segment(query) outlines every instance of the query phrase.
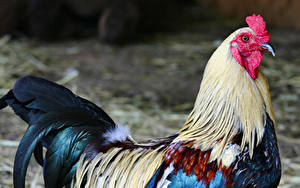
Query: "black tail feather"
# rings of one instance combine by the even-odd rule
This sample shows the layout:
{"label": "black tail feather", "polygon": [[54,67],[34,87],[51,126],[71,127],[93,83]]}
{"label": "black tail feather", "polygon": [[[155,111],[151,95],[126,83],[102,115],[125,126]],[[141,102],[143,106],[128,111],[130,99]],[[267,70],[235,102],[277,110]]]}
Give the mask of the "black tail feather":
{"label": "black tail feather", "polygon": [[41,78],[31,76],[27,76],[19,79],[16,83],[13,89],[13,93],[16,98],[20,103],[25,104],[26,108],[41,110],[45,112],[54,111],[63,107],[80,107],[80,102],[78,98],[68,89],[62,86]]}
{"label": "black tail feather", "polygon": [[107,121],[112,124],[115,124],[111,118],[100,108],[94,104],[87,100],[82,98],[75,95],[68,89],[62,86],[44,79],[38,77],[30,76],[26,76],[19,79],[16,83],[13,89],[8,92],[5,96],[0,99],[0,109],[4,108],[8,105],[13,108],[16,114],[29,124],[32,124],[36,121],[45,113],[58,110],[64,107],[75,107],[84,108],[92,112],[98,119],[102,120]]}
{"label": "black tail feather", "polygon": [[[88,154],[93,156],[95,151],[87,151],[87,145],[97,145],[93,148],[98,148],[104,142],[102,134],[111,129],[114,126],[104,121],[100,121],[92,116],[91,112],[78,108],[66,108],[59,111],[47,113],[34,124],[29,127],[26,132],[21,141],[16,154],[14,165],[14,186],[18,188],[23,188],[25,185],[25,177],[29,161],[33,152],[38,156],[39,163],[42,163],[44,168],[44,178],[46,187],[62,187],[67,184],[70,183],[75,171],[78,160],[83,152],[91,152]],[[51,141],[48,145],[45,159],[43,159],[40,142],[41,144],[44,139],[46,140],[50,137]]]}
{"label": "black tail feather", "polygon": [[6,105],[8,105],[6,101],[8,96],[6,95],[8,95],[7,93],[4,97],[0,98],[0,110],[6,107],[8,106]]}
{"label": "black tail feather", "polygon": [[[0,99],[0,110],[9,105],[20,118],[27,122],[29,126],[24,136],[21,141],[16,154],[14,169],[14,187],[21,188],[25,187],[25,177],[29,161],[33,153],[39,164],[44,167],[44,175],[46,187],[61,187],[70,183],[76,168],[75,168],[82,152],[88,152],[92,157],[96,151],[86,148],[96,148],[104,142],[102,135],[107,131],[115,127],[113,120],[99,107],[87,100],[75,95],[67,88],[41,78],[29,76],[18,79],[13,89]],[[43,147],[48,148],[44,160]]]}
{"label": "black tail feather", "polygon": [[34,156],[37,162],[40,166],[43,166],[43,162],[44,158],[43,155],[43,146],[41,142],[39,142],[35,148],[34,152]]}

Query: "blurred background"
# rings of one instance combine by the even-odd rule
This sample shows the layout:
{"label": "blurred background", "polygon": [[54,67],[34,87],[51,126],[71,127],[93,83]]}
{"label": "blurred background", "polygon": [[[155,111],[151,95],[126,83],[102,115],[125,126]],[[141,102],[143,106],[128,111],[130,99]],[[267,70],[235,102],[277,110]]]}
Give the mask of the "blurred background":
{"label": "blurred background", "polygon": [[[182,125],[193,106],[205,65],[211,54],[231,32],[242,26],[246,26],[245,17],[254,13],[262,15],[267,23],[267,28],[271,35],[271,42],[277,51],[275,58],[265,53],[262,65],[270,84],[271,94],[277,122],[277,133],[283,167],[283,174],[280,184],[281,188],[300,187],[300,38],[300,1],[296,0],[209,0],[51,0],[0,0],[0,96],[4,95],[19,77],[26,75],[41,76],[64,85],[76,93],[94,102],[104,109],[118,123],[127,125],[131,128],[133,137],[138,140],[169,135],[176,132]],[[26,129],[25,123],[16,117],[9,108],[0,111],[0,187],[7,188],[12,187],[13,160],[18,143]],[[42,170],[33,159],[27,174],[27,188],[43,187]]]}

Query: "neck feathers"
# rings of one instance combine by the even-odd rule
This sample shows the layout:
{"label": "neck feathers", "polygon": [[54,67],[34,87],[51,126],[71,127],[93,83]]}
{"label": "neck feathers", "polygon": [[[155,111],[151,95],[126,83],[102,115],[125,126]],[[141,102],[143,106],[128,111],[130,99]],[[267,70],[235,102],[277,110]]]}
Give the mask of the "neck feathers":
{"label": "neck feathers", "polygon": [[210,59],[206,67],[198,95],[193,109],[183,127],[179,132],[179,136],[173,141],[193,141],[194,147],[199,148],[204,151],[214,148],[214,151],[211,156],[210,160],[219,159],[223,154],[225,146],[229,143],[237,133],[242,132],[243,134],[241,145],[241,151],[247,144],[249,147],[249,153],[252,158],[254,148],[262,139],[264,132],[264,127],[266,120],[266,113],[268,113],[274,122],[273,112],[271,104],[268,84],[263,74],[260,72],[257,78],[254,80],[250,77],[243,67],[240,66],[233,57],[230,51],[230,42],[239,30],[227,38],[214,53]]}

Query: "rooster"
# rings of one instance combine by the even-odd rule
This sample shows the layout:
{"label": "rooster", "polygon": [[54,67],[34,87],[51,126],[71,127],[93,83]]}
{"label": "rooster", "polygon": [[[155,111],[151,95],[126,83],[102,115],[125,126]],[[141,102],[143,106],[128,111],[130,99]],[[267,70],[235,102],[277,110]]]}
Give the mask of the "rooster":
{"label": "rooster", "polygon": [[[267,81],[259,68],[262,58],[262,52],[266,50],[275,55],[274,50],[269,43],[270,37],[269,33],[265,30],[266,24],[260,15],[247,16],[246,21],[249,27],[239,29],[232,33],[216,50],[208,61],[196,101],[193,109],[182,128],[174,135],[164,138],[138,143],[131,138],[128,128],[117,124],[99,107],[87,100],[75,95],[69,89],[38,77],[28,76],[22,78],[17,81],[13,89],[0,99],[0,109],[10,106],[18,116],[27,122],[29,126],[19,145],[15,158],[13,175],[15,188],[24,188],[27,167],[33,153],[36,160],[43,168],[45,187],[51,188],[58,187],[145,187],[149,188],[158,187],[178,188],[183,187],[276,187],[279,183],[281,175],[281,166],[274,125],[274,116]],[[45,155],[42,148],[46,148]]]}

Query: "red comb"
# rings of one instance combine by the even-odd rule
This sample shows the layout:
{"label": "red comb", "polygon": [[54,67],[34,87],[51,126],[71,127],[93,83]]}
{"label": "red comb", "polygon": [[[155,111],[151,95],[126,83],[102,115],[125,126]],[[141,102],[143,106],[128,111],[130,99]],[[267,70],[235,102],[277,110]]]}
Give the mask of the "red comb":
{"label": "red comb", "polygon": [[246,17],[246,21],[249,27],[255,32],[258,37],[260,37],[260,40],[264,41],[265,43],[270,41],[270,34],[265,30],[266,26],[266,24],[262,16],[253,14],[254,15]]}

